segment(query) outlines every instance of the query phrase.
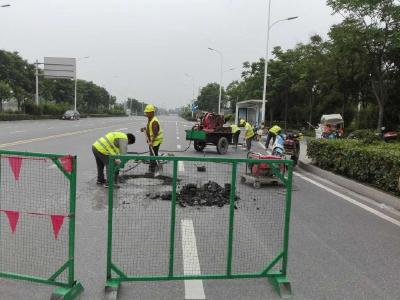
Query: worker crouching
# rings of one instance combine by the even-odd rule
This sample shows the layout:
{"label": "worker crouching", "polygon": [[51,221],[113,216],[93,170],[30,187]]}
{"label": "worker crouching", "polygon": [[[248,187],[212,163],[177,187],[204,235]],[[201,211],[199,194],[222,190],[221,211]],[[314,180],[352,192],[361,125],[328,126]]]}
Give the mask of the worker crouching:
{"label": "worker crouching", "polygon": [[[127,144],[135,144],[135,137],[132,133],[114,132],[108,132],[105,136],[98,139],[92,146],[92,151],[94,155],[96,161],[97,169],[97,184],[103,185],[108,188],[108,177],[106,182],[104,174],[104,167],[106,167],[107,177],[108,175],[108,171],[109,155],[125,155],[127,152]],[[115,175],[115,183],[119,182],[118,181],[118,171]],[[118,165],[122,162],[118,159],[114,161]]]}

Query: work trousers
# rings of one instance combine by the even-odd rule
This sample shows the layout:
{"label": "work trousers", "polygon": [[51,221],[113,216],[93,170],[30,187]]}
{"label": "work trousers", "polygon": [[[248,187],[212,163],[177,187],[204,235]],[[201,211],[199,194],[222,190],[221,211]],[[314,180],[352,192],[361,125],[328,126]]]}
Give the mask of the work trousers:
{"label": "work trousers", "polygon": [[241,132],[239,131],[241,130],[237,131],[237,132],[233,134],[233,144],[237,146],[237,145],[239,141],[239,137]]}
{"label": "work trousers", "polygon": [[267,138],[265,146],[268,150],[270,144],[271,138],[273,141],[273,145],[274,145],[276,138],[277,135],[271,132],[268,132]]}
{"label": "work trousers", "polygon": [[[92,151],[94,155],[96,161],[97,169],[97,182],[101,183],[105,183],[106,182],[104,174],[104,168],[106,168],[106,175],[108,178],[108,168],[109,156],[101,153],[93,146],[92,147]],[[117,182],[119,172],[117,171],[115,175],[115,182]]]}
{"label": "work trousers", "polygon": [[[156,146],[152,146],[154,147],[149,146],[150,156],[153,156],[153,153],[154,151],[154,156],[158,156],[159,149],[160,145]],[[151,160],[150,162],[149,171],[153,173],[155,172],[157,164],[157,161],[155,160]],[[152,148],[153,150],[152,152]]]}

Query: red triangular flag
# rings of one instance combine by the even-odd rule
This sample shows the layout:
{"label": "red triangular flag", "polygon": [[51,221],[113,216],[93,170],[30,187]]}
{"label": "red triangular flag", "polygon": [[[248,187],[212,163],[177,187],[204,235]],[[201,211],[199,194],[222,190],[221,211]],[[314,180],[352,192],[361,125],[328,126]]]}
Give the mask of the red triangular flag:
{"label": "red triangular flag", "polygon": [[11,230],[12,233],[14,233],[19,219],[19,212],[15,211],[3,210],[6,214],[8,218],[9,223]]}
{"label": "red triangular flag", "polygon": [[60,158],[59,159],[59,160],[63,166],[64,170],[69,173],[72,172],[72,157],[70,156],[65,156]]}
{"label": "red triangular flag", "polygon": [[51,220],[53,228],[54,236],[55,239],[57,240],[59,232],[63,224],[65,216],[61,215],[51,215]]}
{"label": "red triangular flag", "polygon": [[22,158],[18,157],[8,157],[8,160],[13,173],[16,181],[17,179],[18,181],[19,177],[22,164]]}

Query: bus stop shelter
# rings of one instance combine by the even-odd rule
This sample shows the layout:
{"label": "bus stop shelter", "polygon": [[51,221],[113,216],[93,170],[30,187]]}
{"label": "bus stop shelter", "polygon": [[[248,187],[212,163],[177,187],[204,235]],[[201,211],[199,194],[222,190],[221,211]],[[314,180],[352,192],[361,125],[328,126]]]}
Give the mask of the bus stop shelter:
{"label": "bus stop shelter", "polygon": [[251,100],[247,100],[239,102],[236,105],[236,110],[235,119],[236,123],[239,123],[239,120],[243,118],[244,119],[246,120],[251,124],[255,126],[259,126],[261,122],[262,100],[258,100],[252,99]]}

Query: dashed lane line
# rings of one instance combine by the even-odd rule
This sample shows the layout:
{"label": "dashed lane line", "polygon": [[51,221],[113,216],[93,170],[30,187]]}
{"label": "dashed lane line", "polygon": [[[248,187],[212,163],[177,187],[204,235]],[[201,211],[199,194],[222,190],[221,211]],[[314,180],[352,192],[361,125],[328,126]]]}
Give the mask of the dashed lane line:
{"label": "dashed lane line", "polygon": [[[201,273],[196,240],[193,223],[192,219],[183,219],[181,222],[182,243],[183,259],[183,267],[185,275],[200,275]],[[205,299],[205,295],[202,280],[185,280],[185,300],[193,299],[200,300]]]}
{"label": "dashed lane line", "polygon": [[185,172],[184,162],[182,161],[178,161],[178,172],[183,173]]}

